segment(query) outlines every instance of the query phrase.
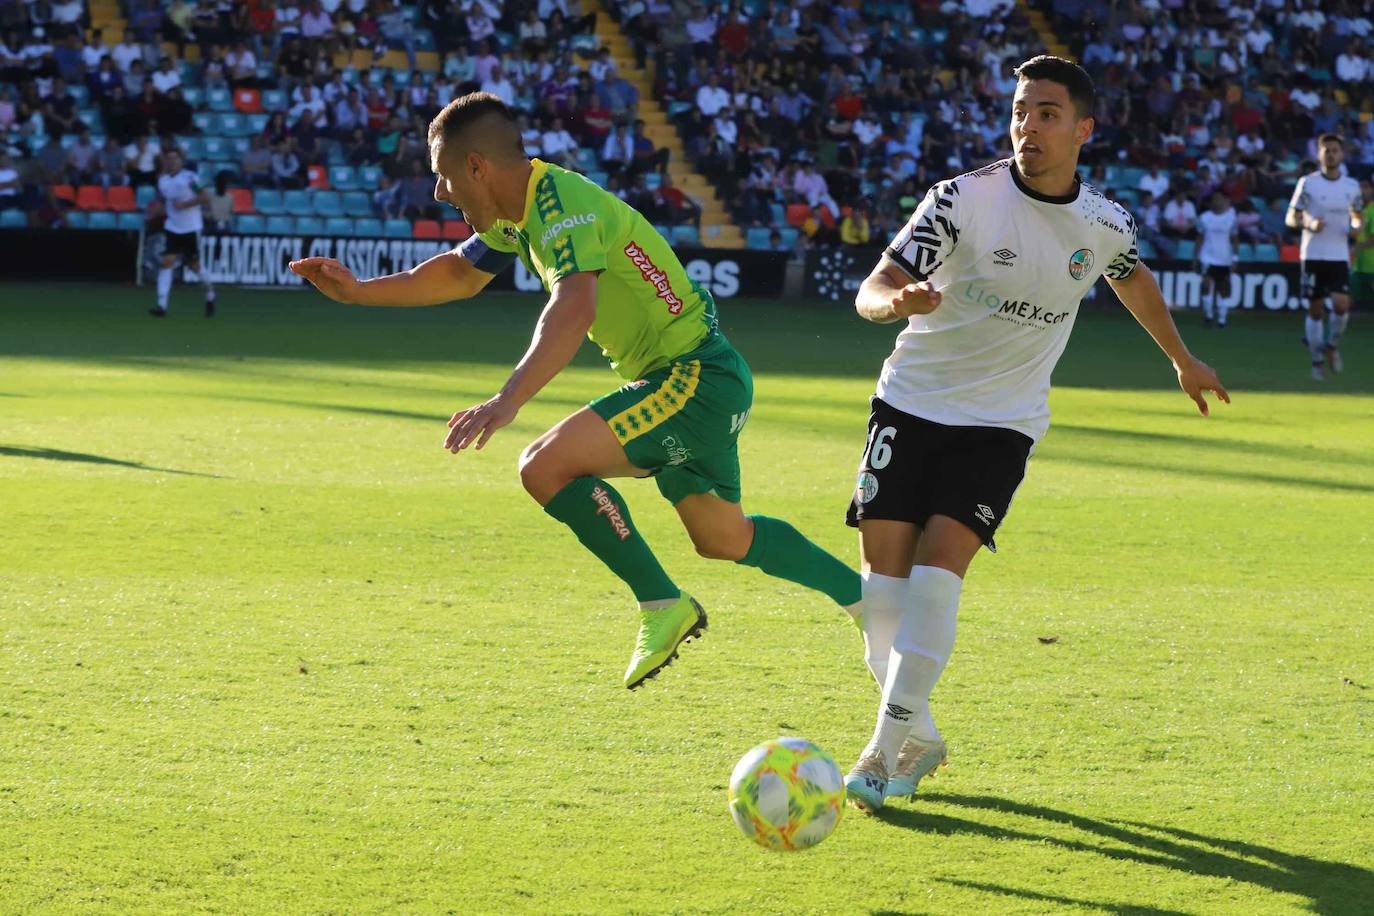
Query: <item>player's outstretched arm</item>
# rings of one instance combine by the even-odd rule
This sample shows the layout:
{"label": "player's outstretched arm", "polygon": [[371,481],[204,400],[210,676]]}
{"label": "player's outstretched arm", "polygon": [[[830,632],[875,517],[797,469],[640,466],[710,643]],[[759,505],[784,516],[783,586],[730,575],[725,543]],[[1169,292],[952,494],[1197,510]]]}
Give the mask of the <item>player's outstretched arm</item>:
{"label": "player's outstretched arm", "polygon": [[329,298],[345,303],[374,306],[428,306],[474,296],[488,284],[494,275],[480,270],[456,251],[448,251],[431,258],[411,270],[363,281],[357,280],[352,271],[333,258],[312,257],[290,262],[290,269],[311,283]]}
{"label": "player's outstretched arm", "polygon": [[1148,267],[1143,262],[1137,264],[1130,276],[1123,280],[1108,279],[1109,284],[1126,307],[1172,361],[1176,370],[1180,386],[1197,405],[1202,415],[1207,416],[1210,410],[1202,392],[1211,391],[1222,401],[1229,404],[1231,399],[1213,369],[1190,353],[1181,338],[1169,312],[1157,282]]}
{"label": "player's outstretched arm", "polygon": [[539,319],[529,348],[501,390],[486,402],[455,413],[450,420],[444,447],[455,453],[471,444],[480,450],[496,430],[512,422],[519,410],[571,361],[591,327],[596,315],[597,273],[579,272],[565,276],[554,284],[551,297]]}
{"label": "player's outstretched arm", "polygon": [[860,316],[875,323],[888,323],[917,314],[929,314],[940,304],[941,295],[928,280],[915,282],[900,268],[884,256],[861,285],[855,299],[855,308]]}

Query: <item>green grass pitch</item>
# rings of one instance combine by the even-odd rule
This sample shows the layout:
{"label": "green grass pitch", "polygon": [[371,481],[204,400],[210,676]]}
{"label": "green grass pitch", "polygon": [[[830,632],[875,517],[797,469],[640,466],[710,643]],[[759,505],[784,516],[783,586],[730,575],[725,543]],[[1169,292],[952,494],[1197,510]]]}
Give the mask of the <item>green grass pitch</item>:
{"label": "green grass pitch", "polygon": [[[550,424],[616,382],[591,347],[480,454],[442,451],[447,416],[492,394],[525,347],[539,301],[500,294],[435,310],[359,310],[304,293],[224,290],[218,319],[202,319],[196,289],[178,288],[168,320],[148,319],[149,290],[8,284],[0,288],[0,912],[317,913],[1371,913],[1374,898],[1374,322],[1358,314],[1349,331],[1345,374],[1321,387],[1309,381],[1299,316],[1236,314],[1230,330],[1203,332],[1194,314],[1180,318],[1192,347],[1219,368],[1235,402],[1200,419],[1152,343],[1124,313],[1084,313],[1055,380],[1054,422],[991,554],[975,561],[962,601],[959,642],[933,705],[951,746],[950,768],[879,820],[849,812],[831,839],[805,854],[768,854],[737,834],[724,804],[730,767],[752,744],[783,732],[813,739],[848,767],[870,733],[876,698],[853,628],[825,599],[744,568],[699,559],[650,482],[625,482],[622,491],[665,566],[709,608],[711,631],[640,693],[619,682],[636,630],[629,594],[521,491],[514,465],[521,447]],[[842,517],[865,431],[867,395],[896,329],[867,325],[838,305],[726,301],[722,325],[755,367],[758,399],[743,437],[745,508],[784,517],[848,561],[858,552]]]}

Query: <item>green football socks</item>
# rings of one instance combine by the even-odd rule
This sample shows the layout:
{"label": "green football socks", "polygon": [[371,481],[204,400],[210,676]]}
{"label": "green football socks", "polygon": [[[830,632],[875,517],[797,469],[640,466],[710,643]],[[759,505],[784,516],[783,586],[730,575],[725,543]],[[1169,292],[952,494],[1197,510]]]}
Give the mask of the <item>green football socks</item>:
{"label": "green football socks", "polygon": [[862,600],[862,581],[859,574],[841,561],[810,541],[787,522],[767,516],[753,515],[748,517],[754,522],[754,537],[748,553],[738,563],[758,568],[768,575],[788,580],[824,593],[841,606],[847,608]]}
{"label": "green football socks", "polygon": [[571,528],[579,541],[630,587],[639,603],[676,600],[680,593],[634,525],[622,496],[604,480],[585,476],[574,480],[561,489],[544,508],[549,515]]}

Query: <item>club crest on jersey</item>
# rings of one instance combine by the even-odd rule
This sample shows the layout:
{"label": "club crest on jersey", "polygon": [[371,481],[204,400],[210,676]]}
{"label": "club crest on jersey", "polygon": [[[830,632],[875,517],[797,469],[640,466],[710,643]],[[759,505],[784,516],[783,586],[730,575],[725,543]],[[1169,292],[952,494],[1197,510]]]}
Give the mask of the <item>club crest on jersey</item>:
{"label": "club crest on jersey", "polygon": [[875,475],[869,472],[864,472],[858,477],[857,493],[858,501],[863,504],[870,502],[875,498],[878,492],[879,486],[878,480]]}
{"label": "club crest on jersey", "polygon": [[510,243],[514,244],[518,242],[518,234],[516,229],[511,226],[502,227],[502,233],[505,239]]}
{"label": "club crest on jersey", "polygon": [[1094,261],[1093,251],[1089,249],[1078,249],[1069,259],[1068,272],[1074,280],[1081,280],[1091,271]]}

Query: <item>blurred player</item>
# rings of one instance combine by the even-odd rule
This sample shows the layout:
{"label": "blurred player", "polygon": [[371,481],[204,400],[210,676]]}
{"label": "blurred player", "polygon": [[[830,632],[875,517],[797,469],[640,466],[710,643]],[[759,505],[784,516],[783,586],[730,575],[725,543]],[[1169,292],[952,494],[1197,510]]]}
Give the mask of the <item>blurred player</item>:
{"label": "blurred player", "polygon": [[[1348,325],[1350,308],[1349,285],[1350,231],[1361,227],[1361,194],[1358,181],[1342,174],[1341,167],[1344,157],[1343,141],[1338,135],[1328,133],[1318,137],[1319,169],[1299,178],[1285,219],[1288,227],[1302,230],[1300,254],[1303,295],[1308,301],[1308,314],[1305,324],[1305,338],[1312,360],[1312,378],[1318,382],[1326,379],[1326,367],[1336,374],[1344,368],[1338,346]],[[1328,317],[1326,301],[1329,296],[1332,307],[1328,327],[1323,323]]]}
{"label": "blurred player", "polygon": [[408,272],[360,282],[338,261],[316,257],[292,262],[291,268],[335,300],[368,305],[430,305],[473,296],[519,257],[551,293],[528,350],[502,389],[489,400],[453,414],[445,447],[456,453],[469,446],[479,449],[569,363],[585,336],[593,340],[627,384],[565,418],[526,448],[520,459],[520,479],[531,496],[630,587],[641,607],[641,632],[623,682],[632,690],[674,660],[680,644],[706,629],[703,608],[671,580],[645,541],[622,496],[605,478],[654,476],[702,556],[735,561],[823,592],[858,618],[862,588],[858,574],[779,519],[742,513],[737,440],[752,407],[752,377],[745,361],[720,332],[711,293],[690,279],[669,245],[637,211],[580,175],[525,155],[515,118],[499,97],[474,92],[450,103],[431,123],[429,141],[438,199],[460,208],[477,233],[453,251],[436,256]]}
{"label": "blurred player", "polygon": [[209,202],[208,190],[202,188],[197,173],[183,167],[180,150],[170,149],[163,154],[163,174],[158,178],[157,189],[166,210],[165,229],[166,244],[157,278],[157,305],[149,311],[155,317],[166,317],[175,268],[179,259],[198,274],[205,292],[205,317],[214,317],[216,293],[207,271],[200,270],[199,241],[203,225],[202,205]]}
{"label": "blurred player", "polygon": [[1198,261],[1203,274],[1202,303],[1205,325],[1212,326],[1215,317],[1216,325],[1222,328],[1226,327],[1227,307],[1226,300],[1232,294],[1232,269],[1236,256],[1236,245],[1238,234],[1236,213],[1227,196],[1217,190],[1212,196],[1210,209],[1201,214],[1198,221],[1199,240]]}
{"label": "blurred player", "polygon": [[1230,400],[1213,370],[1190,354],[1178,334],[1151,270],[1137,261],[1136,226],[1130,214],[1076,176],[1080,148],[1092,137],[1095,92],[1090,78],[1078,65],[1041,55],[1018,67],[1009,131],[1015,157],[934,185],[863,284],[854,303],[861,316],[876,323],[906,321],[879,376],[857,485],[846,520],[859,528],[864,587],[863,628],[871,671],[883,688],[874,734],[845,781],[851,803],[872,813],[891,795],[906,795],[946,757],[946,746],[930,714],[929,699],[954,645],[957,607],[964,576],[979,547],[995,548],[993,535],[1008,509],[1034,446],[1047,430],[1050,375],[1065,346],[1082,298],[1101,275],[1172,362],[1181,387],[1206,415],[1205,390]]}

